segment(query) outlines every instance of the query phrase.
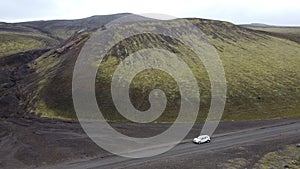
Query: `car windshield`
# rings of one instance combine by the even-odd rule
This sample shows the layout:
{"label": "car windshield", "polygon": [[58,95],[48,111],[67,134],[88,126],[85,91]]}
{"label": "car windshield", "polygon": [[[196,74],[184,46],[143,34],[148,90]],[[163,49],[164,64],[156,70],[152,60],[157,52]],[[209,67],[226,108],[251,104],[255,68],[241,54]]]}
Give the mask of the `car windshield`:
{"label": "car windshield", "polygon": [[206,139],[206,136],[199,136],[198,139]]}

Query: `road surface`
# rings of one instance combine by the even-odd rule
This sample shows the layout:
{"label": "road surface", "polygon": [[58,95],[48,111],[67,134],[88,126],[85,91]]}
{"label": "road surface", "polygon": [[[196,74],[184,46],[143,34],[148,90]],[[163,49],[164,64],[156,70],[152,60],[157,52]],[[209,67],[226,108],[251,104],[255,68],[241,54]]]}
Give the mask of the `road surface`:
{"label": "road surface", "polygon": [[216,135],[212,136],[211,143],[201,144],[202,145],[193,144],[191,140],[185,140],[181,143],[169,151],[163,154],[156,156],[147,158],[135,159],[126,158],[112,155],[108,157],[102,158],[92,159],[65,164],[61,164],[54,166],[47,167],[50,169],[62,169],[60,168],[69,169],[94,169],[117,168],[129,168],[132,166],[140,165],[146,162],[149,163],[153,162],[157,160],[165,159],[190,155],[195,153],[211,151],[221,151],[227,148],[239,146],[251,143],[254,144],[262,141],[266,141],[276,139],[284,139],[288,137],[292,137],[296,138],[300,137],[300,120],[289,123],[271,126],[256,128],[248,129],[239,131]]}

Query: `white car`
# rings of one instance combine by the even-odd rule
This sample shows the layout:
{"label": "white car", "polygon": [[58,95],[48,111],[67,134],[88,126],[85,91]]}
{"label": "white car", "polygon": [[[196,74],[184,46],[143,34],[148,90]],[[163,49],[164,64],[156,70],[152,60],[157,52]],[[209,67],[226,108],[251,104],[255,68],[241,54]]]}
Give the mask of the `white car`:
{"label": "white car", "polygon": [[210,136],[206,135],[202,135],[198,136],[198,137],[193,139],[193,142],[197,144],[208,143],[210,142]]}

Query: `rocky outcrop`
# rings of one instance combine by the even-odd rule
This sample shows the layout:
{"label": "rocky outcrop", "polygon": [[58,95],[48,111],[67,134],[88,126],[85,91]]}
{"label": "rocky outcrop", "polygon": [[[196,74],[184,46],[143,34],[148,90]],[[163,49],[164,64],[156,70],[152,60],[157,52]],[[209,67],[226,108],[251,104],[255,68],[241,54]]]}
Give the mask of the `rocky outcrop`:
{"label": "rocky outcrop", "polygon": [[43,50],[30,51],[24,53],[20,53],[0,58],[0,63],[1,67],[0,72],[0,117],[23,116],[26,114],[26,108],[29,103],[27,98],[27,94],[31,92],[34,88],[24,88],[31,82],[30,78],[34,77],[34,71],[27,65],[32,61],[47,51],[49,51],[47,49]]}

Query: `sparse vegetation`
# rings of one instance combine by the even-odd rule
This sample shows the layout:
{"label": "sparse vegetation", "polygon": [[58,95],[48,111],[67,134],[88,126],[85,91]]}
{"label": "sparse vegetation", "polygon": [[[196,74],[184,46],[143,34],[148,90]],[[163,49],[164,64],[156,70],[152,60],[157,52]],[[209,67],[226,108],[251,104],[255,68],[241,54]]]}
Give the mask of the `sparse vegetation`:
{"label": "sparse vegetation", "polygon": [[38,31],[27,27],[14,25],[12,24],[0,24],[0,57],[7,56],[18,53],[23,52],[34,50],[38,50],[53,47],[58,44],[58,41],[41,32]]}
{"label": "sparse vegetation", "polygon": [[0,57],[9,55],[21,52],[37,49],[42,49],[46,47],[44,43],[38,40],[31,37],[27,37],[25,36],[7,33],[4,33],[0,32],[1,41],[0,44]]}
{"label": "sparse vegetation", "polygon": [[[198,26],[206,33],[217,49],[224,66],[227,80],[228,96],[223,120],[254,120],[280,118],[300,117],[299,106],[299,78],[300,48],[300,44],[292,41],[253,31],[224,22],[194,19],[190,21]],[[198,81],[201,91],[201,111],[197,121],[203,121],[209,107],[210,99],[210,83],[206,72],[200,60],[194,60],[195,55],[184,46],[178,42],[174,41],[168,44],[165,38],[157,35],[146,34],[124,40],[115,46],[108,55],[107,59],[100,65],[96,83],[97,98],[100,103],[100,107],[107,118],[113,121],[126,121],[115,109],[110,97],[110,84],[111,76],[117,65],[121,62],[122,58],[130,53],[146,47],[155,47],[175,51],[190,66]],[[38,59],[38,63],[36,69],[37,72],[45,72],[40,75],[46,78],[47,83],[43,83],[40,87],[43,94],[37,100],[43,101],[47,105],[48,109],[40,110],[43,114],[50,114],[45,111],[56,112],[56,115],[69,118],[76,118],[73,108],[71,97],[71,75],[76,58],[83,43],[79,43],[61,54],[53,52]],[[160,88],[167,94],[169,101],[165,114],[157,121],[172,121],[177,117],[178,100],[180,97],[177,86],[171,77],[164,73],[159,71],[145,71],[135,78],[131,85],[132,89],[131,94],[133,105],[140,110],[145,110],[149,108],[148,97],[149,92],[155,88]]]}
{"label": "sparse vegetation", "polygon": [[236,158],[230,159],[225,163],[220,163],[217,168],[232,169],[238,169],[247,168],[251,166],[251,168],[256,169],[270,169],[272,168],[277,169],[281,168],[298,169],[300,165],[300,148],[298,148],[294,145],[289,145],[275,151],[266,153],[261,155],[259,155],[256,157],[258,160],[254,162],[252,157],[251,160],[243,158]]}
{"label": "sparse vegetation", "polygon": [[[222,120],[252,120],[300,117],[299,107],[300,77],[299,72],[300,54],[300,44],[294,41],[268,33],[245,28],[226,22],[197,19],[189,19],[189,21],[201,29],[215,46],[225,69],[228,90],[226,107]],[[86,20],[66,21],[32,22],[20,24],[0,24],[0,57],[24,51],[43,48],[49,48],[53,49],[29,63],[30,69],[35,73],[22,85],[28,96],[26,111],[49,117],[69,118],[76,119],[76,115],[73,108],[72,99],[72,77],[73,67],[81,48],[94,30],[102,24],[107,23],[110,19],[98,21],[99,17],[91,17]],[[165,36],[146,33],[123,40],[113,47],[99,67],[96,82],[96,94],[100,107],[106,118],[112,121],[127,121],[116,110],[111,100],[110,85],[112,74],[123,59],[133,52],[146,48],[157,48],[164,49],[176,54],[188,64],[198,82],[200,88],[201,100],[200,112],[197,121],[204,121],[210,105],[210,83],[207,72],[202,63],[194,53],[179,41]],[[173,78],[164,72],[156,70],[147,70],[137,75],[131,84],[130,96],[133,104],[138,110],[145,110],[149,108],[148,96],[151,91],[156,88],[162,89],[168,98],[167,108],[163,115],[155,121],[162,122],[171,122],[176,118],[180,104],[180,94],[176,83]],[[165,63],[165,59],[161,56],[157,63]],[[146,64],[142,58],[138,60],[139,64]],[[297,34],[295,30],[286,32]],[[87,23],[87,27],[82,27],[83,23]],[[174,27],[179,25],[174,21]],[[150,22],[148,26],[154,27]],[[80,30],[81,33],[73,34]],[[63,42],[58,46],[58,41]],[[37,86],[34,90],[32,86]]]}
{"label": "sparse vegetation", "polygon": [[228,160],[228,162],[223,164],[219,164],[218,167],[218,168],[223,169],[239,169],[244,168],[248,165],[249,161],[248,163],[247,159],[241,158],[234,158],[236,159],[232,159]]}
{"label": "sparse vegetation", "polygon": [[264,155],[254,167],[256,169],[262,169],[277,168],[281,168],[298,169],[300,165],[300,149],[293,145],[289,145],[291,146],[286,146],[285,148],[275,152],[271,152]]}
{"label": "sparse vegetation", "polygon": [[250,29],[251,29],[265,32],[270,33],[275,36],[288,39],[296,42],[300,43],[300,27],[261,27],[245,26]]}
{"label": "sparse vegetation", "polygon": [[[213,136],[213,144],[198,145],[199,149],[194,145],[183,140],[175,149],[149,161],[141,159],[124,167],[133,168],[168,168],[176,166],[178,168],[253,168],[260,169],[283,168],[299,169],[300,163],[300,148],[297,130],[300,113],[300,32],[294,28],[265,28],[254,30],[224,22],[200,19],[189,19],[189,21],[201,29],[205,33],[216,49],[224,66],[227,82],[227,101],[223,118]],[[81,50],[94,31],[100,27],[105,30],[104,24],[124,14],[105,16],[97,16],[76,20],[62,20],[30,22],[11,24],[0,22],[0,144],[0,168],[13,168],[52,167],[76,166],[95,167],[104,159],[106,167],[123,167],[123,163],[113,163],[120,159],[94,143],[77,120],[72,98],[72,81],[74,65]],[[129,97],[131,102],[136,109],[143,111],[150,108],[149,95],[153,89],[162,89],[168,100],[164,113],[152,123],[132,123],[117,111],[111,97],[111,85],[112,77],[118,65],[130,63],[125,59],[131,54],[142,49],[158,48],[174,53],[187,64],[197,81],[201,98],[200,110],[196,121],[205,122],[211,99],[211,86],[207,71],[198,56],[180,41],[167,36],[149,33],[144,33],[122,40],[111,48],[101,64],[93,62],[91,66],[98,68],[94,85],[99,108],[106,119],[115,130],[127,136],[138,138],[149,138],[164,132],[172,125],[179,111],[181,98],[178,85],[169,73],[155,69],[148,69],[137,74],[130,83]],[[180,65],[173,61],[169,61],[166,56],[156,51],[157,58],[152,62],[158,65],[172,65],[181,77],[187,76],[184,71],[180,72]],[[185,138],[190,139],[199,134],[204,123],[199,123],[194,125]],[[149,63],[145,57],[135,56],[136,65],[144,65]],[[198,45],[202,44],[197,37],[186,35],[183,38],[189,38]],[[86,94],[85,86],[77,89],[77,91]],[[109,134],[100,139],[111,140]],[[189,81],[183,85],[189,90],[190,86]],[[169,21],[174,23],[173,27],[180,26],[175,21]],[[126,137],[115,138],[122,142]],[[156,27],[145,22],[151,29]],[[132,30],[137,29],[132,22]],[[165,143],[155,148],[165,147]],[[104,126],[101,131],[107,131]],[[187,93],[191,95],[191,89]],[[188,100],[193,101],[194,97]]]}

